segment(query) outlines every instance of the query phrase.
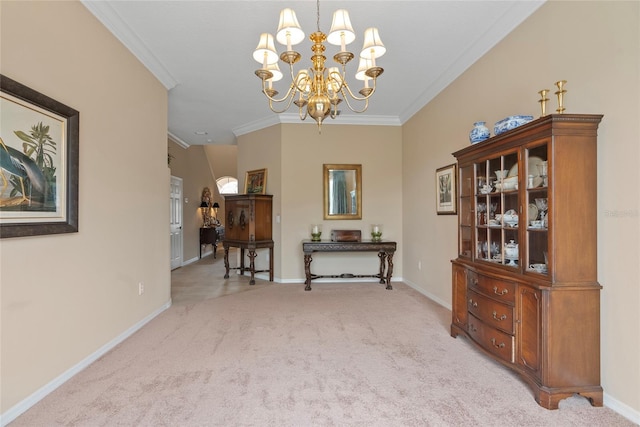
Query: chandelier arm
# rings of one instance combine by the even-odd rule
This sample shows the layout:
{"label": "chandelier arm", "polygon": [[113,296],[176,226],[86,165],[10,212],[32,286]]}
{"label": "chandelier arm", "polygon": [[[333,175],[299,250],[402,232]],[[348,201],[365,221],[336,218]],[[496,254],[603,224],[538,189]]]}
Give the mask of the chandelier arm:
{"label": "chandelier arm", "polygon": [[[288,110],[295,97],[296,92],[291,86],[288,91],[286,96],[280,99],[275,99],[271,97],[265,92],[265,96],[269,99],[269,108],[275,113],[279,114],[284,112]],[[285,106],[282,110],[278,110],[274,108],[274,103],[279,103],[283,102],[289,98]]]}
{"label": "chandelier arm", "polygon": [[375,92],[376,86],[376,79],[372,79],[373,81],[373,86],[371,91],[368,95],[361,97],[354,95],[350,88],[346,82],[345,80],[344,84],[344,88],[340,91],[344,94],[344,90],[345,88],[353,100],[362,101],[368,100]]}
{"label": "chandelier arm", "polygon": [[[299,106],[299,117],[301,120],[305,120],[308,114],[308,109],[306,108],[306,104]],[[303,111],[304,109],[304,113],[303,115]]]}
{"label": "chandelier arm", "polygon": [[334,119],[338,116],[338,111],[337,104],[334,104],[332,103],[330,111],[330,116],[333,120]]}
{"label": "chandelier arm", "polygon": [[[295,95],[295,91],[294,86],[295,85],[291,84],[286,94],[281,98],[276,98],[269,96],[267,92],[266,81],[263,81],[263,89],[262,91],[269,101],[271,104],[271,102],[280,103],[284,101],[288,98],[289,98],[292,92],[294,90],[293,94]],[[288,105],[290,105],[291,101],[289,101]]]}
{"label": "chandelier arm", "polygon": [[370,95],[366,97],[361,98],[357,97],[354,96],[350,90],[349,91],[348,85],[344,85],[350,95],[352,99],[359,101],[364,101],[365,103],[363,109],[359,110],[353,107],[349,101],[349,96],[346,95],[344,88],[341,92],[345,101],[347,105],[350,110],[356,113],[362,113],[366,111],[368,107],[368,104]]}
{"label": "chandelier arm", "polygon": [[[328,74],[328,80],[334,80],[340,83],[340,85],[335,92],[337,93],[342,91],[342,90],[346,85],[346,72],[344,64],[342,67],[343,69],[342,73],[334,71]],[[334,75],[338,75],[337,79]]]}
{"label": "chandelier arm", "polygon": [[[300,72],[294,74],[294,70],[293,63],[290,63],[290,74],[292,85],[301,93],[308,95],[308,91],[305,91],[305,86],[308,86],[308,83],[312,80],[308,73],[306,79],[299,79]],[[299,86],[299,83],[302,83],[302,87]],[[309,71],[314,72],[310,68]]]}

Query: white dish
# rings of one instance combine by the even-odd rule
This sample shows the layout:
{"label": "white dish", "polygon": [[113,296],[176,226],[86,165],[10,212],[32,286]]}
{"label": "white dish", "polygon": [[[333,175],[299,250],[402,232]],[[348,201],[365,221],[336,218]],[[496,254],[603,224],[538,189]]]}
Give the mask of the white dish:
{"label": "white dish", "polygon": [[538,216],[539,211],[536,205],[531,203],[528,206],[528,220],[531,221],[536,220]]}
{"label": "white dish", "polygon": [[[528,174],[535,177],[539,177],[539,171],[537,165],[544,161],[540,158],[535,156],[528,157]],[[509,170],[508,177],[517,176],[518,174],[518,167],[517,163]],[[535,180],[534,183],[535,185]]]}

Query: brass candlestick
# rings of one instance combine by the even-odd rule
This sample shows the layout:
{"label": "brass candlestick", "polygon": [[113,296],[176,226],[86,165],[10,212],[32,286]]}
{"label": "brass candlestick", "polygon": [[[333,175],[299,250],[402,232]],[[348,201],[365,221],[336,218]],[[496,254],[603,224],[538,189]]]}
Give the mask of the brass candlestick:
{"label": "brass candlestick", "polygon": [[541,117],[545,116],[546,114],[546,102],[550,100],[549,99],[545,97],[549,91],[549,89],[544,89],[538,92],[540,94],[541,98],[538,102],[540,103],[541,109]]}
{"label": "brass candlestick", "polygon": [[559,90],[554,93],[557,95],[558,101],[558,106],[557,110],[556,110],[558,114],[562,114],[565,110],[563,103],[563,97],[566,92],[563,87],[567,82],[566,80],[562,80],[555,83]]}

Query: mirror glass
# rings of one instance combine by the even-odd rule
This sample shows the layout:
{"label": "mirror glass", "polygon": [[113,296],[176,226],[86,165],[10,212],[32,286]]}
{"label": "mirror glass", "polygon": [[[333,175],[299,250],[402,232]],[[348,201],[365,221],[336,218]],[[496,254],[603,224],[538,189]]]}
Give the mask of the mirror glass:
{"label": "mirror glass", "polygon": [[324,219],[362,219],[362,203],[361,165],[347,164],[323,164],[324,211]]}

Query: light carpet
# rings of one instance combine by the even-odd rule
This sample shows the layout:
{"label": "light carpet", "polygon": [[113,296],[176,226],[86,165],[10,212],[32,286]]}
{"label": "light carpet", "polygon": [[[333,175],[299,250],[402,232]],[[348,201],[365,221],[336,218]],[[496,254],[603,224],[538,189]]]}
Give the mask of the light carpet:
{"label": "light carpet", "polygon": [[608,408],[592,408],[586,399],[577,396],[561,401],[559,410],[546,410],[537,405],[528,388],[514,373],[477,352],[466,339],[449,336],[450,312],[406,285],[397,282],[391,291],[376,283],[314,283],[312,292],[304,292],[304,284],[275,284],[258,280],[250,291],[173,305],[126,341],[63,385],[13,422],[12,426],[423,426],[628,426],[635,425]]}

